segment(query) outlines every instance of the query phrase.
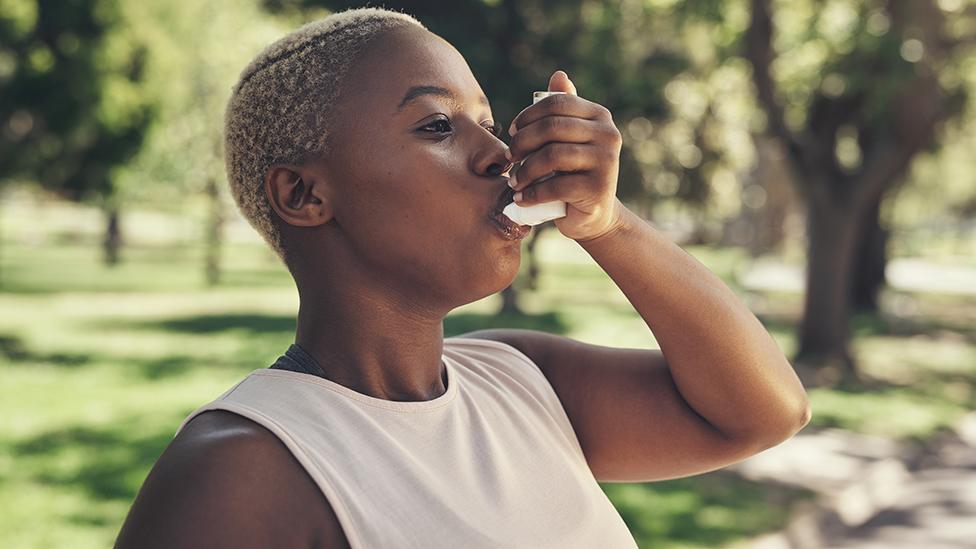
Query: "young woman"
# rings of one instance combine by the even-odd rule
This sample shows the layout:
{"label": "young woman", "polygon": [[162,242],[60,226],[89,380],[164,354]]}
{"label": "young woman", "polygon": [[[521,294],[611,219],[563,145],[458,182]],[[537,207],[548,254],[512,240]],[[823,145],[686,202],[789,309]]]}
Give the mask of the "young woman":
{"label": "young woman", "polygon": [[[374,8],[344,11],[307,25],[265,49],[243,72],[226,112],[226,158],[231,189],[242,212],[281,257],[294,277],[301,298],[295,341],[270,368],[257,369],[216,399],[190,414],[149,474],[118,537],[117,547],[587,548],[637,546],[597,482],[640,482],[698,474],[731,464],[790,438],[810,416],[806,393],[783,354],[756,318],[714,274],[623,205],[615,196],[621,137],[607,108],[580,97],[565,72],[555,71],[547,89],[560,92],[522,110],[509,127],[510,147],[501,140],[487,100],[460,52],[406,14]],[[451,310],[504,289],[517,275],[525,226],[514,226],[498,214],[513,198],[525,205],[561,199],[568,213],[554,223],[563,236],[576,241],[620,288],[660,342],[661,350],[616,349],[531,330],[493,329],[444,338],[442,320]],[[525,160],[514,178],[507,177],[513,162]]]}

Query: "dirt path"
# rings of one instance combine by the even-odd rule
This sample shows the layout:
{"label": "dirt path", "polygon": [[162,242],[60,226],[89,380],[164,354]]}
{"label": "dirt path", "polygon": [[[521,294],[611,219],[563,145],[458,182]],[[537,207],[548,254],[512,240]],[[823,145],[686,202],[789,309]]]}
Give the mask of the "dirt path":
{"label": "dirt path", "polygon": [[958,425],[954,434],[948,434],[923,450],[890,440],[831,429],[820,431],[802,432],[789,441],[729,468],[747,478],[809,488],[819,494],[817,503],[797,509],[785,531],[764,536],[738,546],[753,549],[945,549],[976,548],[976,413],[970,413]]}

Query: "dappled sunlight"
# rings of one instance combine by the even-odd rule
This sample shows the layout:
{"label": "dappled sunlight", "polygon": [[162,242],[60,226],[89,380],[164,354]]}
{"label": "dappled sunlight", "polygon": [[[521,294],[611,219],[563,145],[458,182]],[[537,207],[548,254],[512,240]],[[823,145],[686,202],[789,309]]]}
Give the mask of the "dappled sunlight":
{"label": "dappled sunlight", "polygon": [[[0,413],[8,417],[0,468],[10,480],[0,490],[0,500],[23,497],[25,503],[0,524],[8,539],[91,539],[91,546],[105,545],[113,537],[138,486],[186,413],[213,398],[251,370],[268,366],[293,339],[298,299],[290,278],[267,263],[268,278],[242,288],[233,283],[204,292],[184,274],[192,271],[192,256],[169,256],[165,246],[158,250],[164,260],[152,259],[153,247],[130,257],[128,271],[108,271],[112,281],[99,281],[103,268],[90,256],[67,270],[50,267],[60,257],[85,257],[85,243],[30,249],[14,241],[3,252],[22,267],[4,272],[13,292],[0,294],[0,308],[19,311],[17,316],[0,318],[0,366],[7,381],[0,389]],[[974,305],[941,296],[898,291],[885,294],[882,317],[855,319],[853,347],[865,373],[885,386],[858,392],[812,388],[813,428],[831,427],[919,442],[948,429],[976,404],[976,350],[970,318]],[[812,499],[808,486],[762,485],[769,459],[777,466],[846,476],[847,464],[824,465],[813,453],[803,453],[816,464],[777,459],[773,452],[753,465],[764,472],[738,479],[721,472],[665,482],[603,486],[637,537],[676,540],[661,547],[710,546],[733,542],[782,527],[795,503]],[[575,257],[576,244],[550,231],[538,243],[541,270],[535,291],[523,290],[520,302],[525,315],[497,315],[498,294],[461,307],[445,318],[445,336],[498,327],[533,329],[603,345],[656,349],[657,343],[625,297],[599,267]],[[795,330],[801,303],[799,294],[738,288],[736,276],[750,260],[741,250],[695,246],[688,251],[737,289],[788,356],[795,351]],[[836,506],[852,523],[880,509],[895,495],[850,486]],[[237,264],[247,271],[246,257],[260,258],[260,242],[239,246]],[[27,537],[42,519],[65,525],[45,538]],[[911,309],[896,308],[910,298]],[[829,459],[852,461],[842,453]],[[45,278],[27,274],[44,270]],[[864,451],[861,443],[847,449]]]}
{"label": "dappled sunlight", "polygon": [[[709,269],[752,311],[806,385],[813,418],[791,438],[717,471],[659,482],[601,484],[640,546],[666,549],[960,546],[976,537],[976,174],[976,80],[971,36],[976,28],[976,0],[886,2],[753,0],[749,2],[469,0],[436,10],[433,3],[385,2],[387,8],[411,14],[461,52],[491,109],[416,107],[458,133],[473,114],[490,116],[498,134],[457,133],[436,142],[399,117],[391,124],[371,111],[339,129],[326,96],[306,101],[328,86],[296,61],[272,90],[312,90],[276,105],[257,100],[248,120],[224,121],[235,82],[261,49],[302,25],[352,4],[319,0],[79,0],[75,2],[0,1],[0,430],[0,547],[94,548],[112,545],[142,483],[183,419],[255,370],[269,367],[295,340],[299,297],[292,275],[264,239],[285,214],[267,211],[259,176],[291,169],[286,181],[326,182],[338,229],[290,226],[308,240],[296,249],[318,254],[323,233],[361,245],[361,236],[415,210],[372,200],[354,208],[346,193],[391,191],[368,182],[372,160],[387,171],[399,199],[450,192],[483,192],[498,179],[463,177],[465,169],[494,170],[522,139],[503,132],[555,70],[567,70],[582,99],[607,107],[620,148],[612,163],[616,198],[662,236]],[[520,269],[510,288],[454,309],[443,321],[445,337],[496,327],[533,330],[616,348],[658,349],[661,345],[628,298],[583,246],[546,223],[523,242]],[[641,252],[650,239],[633,249],[611,248],[635,284],[623,286],[654,304],[655,327],[691,308],[728,318],[699,282]],[[724,352],[696,362],[712,369],[688,382],[706,393],[717,369],[770,366],[739,350],[747,342],[726,337]],[[575,156],[596,142],[556,149],[566,127],[557,107],[543,145],[518,161],[581,164]],[[446,202],[457,225],[416,223],[444,232],[436,242],[480,245],[455,202]],[[307,55],[307,42],[293,52],[277,51],[272,60],[350,60],[350,75],[370,63],[348,55]],[[345,143],[350,133],[370,151],[335,148],[308,164],[316,139]],[[413,165],[398,172],[372,131],[383,131]],[[721,390],[771,396],[777,389],[763,377]],[[728,328],[713,321],[709,332],[683,330],[693,346]],[[352,211],[389,213],[364,225],[348,224]],[[471,83],[468,73],[431,78],[427,85]],[[235,177],[234,165],[253,152],[247,177]],[[261,91],[264,66],[249,73],[252,91]],[[434,263],[422,260],[412,266],[410,281]],[[277,155],[276,137],[290,141],[288,155]],[[756,433],[768,417],[749,413]],[[449,264],[443,274],[477,275]],[[654,276],[671,283],[664,297]],[[532,139],[533,122],[518,128]]]}

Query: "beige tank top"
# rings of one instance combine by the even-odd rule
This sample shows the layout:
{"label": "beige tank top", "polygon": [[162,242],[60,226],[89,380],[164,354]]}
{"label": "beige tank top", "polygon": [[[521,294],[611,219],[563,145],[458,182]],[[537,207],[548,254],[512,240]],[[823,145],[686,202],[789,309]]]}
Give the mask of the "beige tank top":
{"label": "beige tank top", "polygon": [[287,446],[330,502],[353,549],[420,548],[561,548],[637,548],[635,540],[588,467],[573,428],[557,396],[541,370],[528,357],[510,345],[495,341],[456,337],[444,339],[443,356],[447,379],[446,393],[429,401],[393,401],[374,398],[318,376],[294,371],[263,368],[254,371],[215,400],[193,411],[179,426],[177,433],[196,415],[207,410],[222,409],[242,415],[268,428]]}

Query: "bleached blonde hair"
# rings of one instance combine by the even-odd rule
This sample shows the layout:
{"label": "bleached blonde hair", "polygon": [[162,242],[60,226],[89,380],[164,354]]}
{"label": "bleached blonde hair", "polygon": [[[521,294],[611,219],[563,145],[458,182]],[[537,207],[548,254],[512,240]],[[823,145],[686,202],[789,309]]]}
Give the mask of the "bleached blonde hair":
{"label": "bleached blonde hair", "polygon": [[356,8],[334,13],[304,25],[266,47],[241,72],[225,111],[224,144],[226,170],[231,193],[242,214],[287,266],[286,247],[273,217],[277,217],[264,190],[264,181],[267,170],[274,164],[301,163],[311,155],[326,155],[332,148],[332,126],[337,110],[336,103],[348,71],[372,39],[388,30],[412,24],[427,28],[411,15],[381,8]]}

